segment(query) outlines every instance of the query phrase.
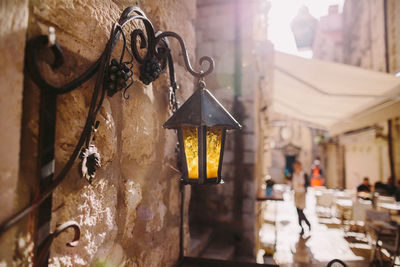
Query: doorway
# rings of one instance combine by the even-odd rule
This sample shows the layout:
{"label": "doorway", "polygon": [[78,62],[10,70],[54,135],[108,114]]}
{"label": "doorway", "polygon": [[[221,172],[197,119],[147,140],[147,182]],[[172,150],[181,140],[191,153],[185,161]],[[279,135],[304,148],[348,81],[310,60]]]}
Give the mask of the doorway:
{"label": "doorway", "polygon": [[296,155],[285,155],[285,176],[289,175],[290,176],[291,176],[294,170],[293,169],[293,164],[296,160]]}

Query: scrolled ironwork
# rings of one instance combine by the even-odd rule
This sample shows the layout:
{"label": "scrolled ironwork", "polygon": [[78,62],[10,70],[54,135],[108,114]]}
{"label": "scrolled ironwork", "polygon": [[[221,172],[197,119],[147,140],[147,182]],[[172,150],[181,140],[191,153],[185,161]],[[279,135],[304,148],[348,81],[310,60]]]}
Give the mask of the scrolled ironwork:
{"label": "scrolled ironwork", "polygon": [[73,240],[66,243],[66,246],[71,247],[75,247],[78,245],[80,237],[80,227],[78,223],[74,221],[68,221],[57,227],[53,233],[49,234],[45,240],[44,241],[42,246],[38,252],[38,256],[36,261],[35,262],[34,266],[43,266],[47,258],[51,245],[55,238],[56,238],[62,233],[71,228],[74,230],[74,235]]}
{"label": "scrolled ironwork", "polygon": [[[104,50],[98,59],[85,71],[76,78],[60,86],[56,86],[47,81],[39,67],[39,56],[42,50],[50,47],[54,56],[54,60],[50,66],[55,70],[64,64],[64,55],[61,46],[56,42],[49,43],[49,38],[44,34],[31,39],[27,44],[25,65],[28,73],[32,80],[44,94],[65,94],[79,87],[97,74],[95,83],[85,123],[79,138],[74,149],[67,162],[49,186],[45,188],[31,203],[15,214],[11,216],[0,224],[0,235],[5,232],[42,204],[62,182],[78,157],[83,148],[89,149],[93,127],[104,99],[106,95],[111,96],[116,93],[104,85],[109,77],[109,71],[112,51],[122,35],[123,43],[119,64],[126,63],[129,68],[126,73],[131,80],[132,76],[133,58],[142,66],[147,61],[153,59],[157,60],[162,70],[168,67],[169,71],[170,86],[169,97],[171,110],[175,112],[178,108],[178,103],[176,99],[176,90],[179,88],[175,79],[174,66],[167,37],[172,37],[178,40],[183,56],[186,68],[190,74],[199,79],[204,77],[212,72],[214,68],[214,60],[209,57],[200,57],[200,66],[206,61],[209,65],[207,70],[197,72],[192,68],[184,41],[176,32],[155,32],[153,25],[140,8],[136,7],[128,7],[122,13],[118,21],[114,23]],[[144,23],[144,30],[136,29],[131,32],[131,51],[129,49],[123,29],[126,24],[135,20]],[[125,52],[129,53],[131,60],[127,62],[123,61]],[[127,98],[126,91],[134,80],[124,87],[123,97]],[[72,227],[78,232],[80,227],[75,224],[67,225],[67,228]],[[51,236],[51,240],[66,229],[54,232]],[[146,49],[143,58],[139,51]],[[136,47],[139,40],[141,47]]]}
{"label": "scrolled ironwork", "polygon": [[[199,61],[200,65],[203,65],[204,61],[209,63],[208,69],[204,71],[202,71],[196,72],[192,67],[190,62],[189,57],[184,40],[181,37],[181,36],[174,32],[166,31],[168,32],[163,32],[156,37],[155,42],[156,44],[160,42],[163,38],[172,37],[178,40],[179,43],[182,51],[182,55],[184,59],[185,65],[188,72],[193,76],[199,78],[203,78],[212,72],[214,68],[214,61],[211,57],[207,56],[205,56],[201,57]],[[155,51],[157,55],[157,53],[159,52]]]}

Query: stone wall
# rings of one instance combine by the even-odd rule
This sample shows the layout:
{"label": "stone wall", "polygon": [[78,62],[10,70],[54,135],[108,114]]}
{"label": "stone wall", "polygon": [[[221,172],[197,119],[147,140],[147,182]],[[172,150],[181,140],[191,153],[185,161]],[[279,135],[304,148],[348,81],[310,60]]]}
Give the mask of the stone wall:
{"label": "stone wall", "polygon": [[[0,221],[4,221],[8,217],[13,214],[16,210],[25,204],[26,198],[22,199],[17,195],[19,170],[20,162],[20,148],[23,86],[24,78],[23,74],[24,62],[24,54],[27,26],[28,28],[28,1],[21,1],[5,0],[0,3],[0,46],[0,67],[1,71],[0,80],[0,90],[1,94],[0,103],[0,113],[2,118],[0,122],[1,129],[0,136],[1,143],[0,148],[0,188],[1,192],[0,197],[2,205],[0,216]],[[12,253],[15,243],[12,237],[20,235],[14,227],[7,233],[0,237],[0,265],[3,263],[10,263],[13,257]],[[27,249],[26,253],[30,253]]]}
{"label": "stone wall", "polygon": [[313,42],[312,50],[313,52],[313,58],[336,62],[343,63],[343,19],[341,14],[338,9],[338,5],[333,5],[328,8],[328,15],[321,17],[318,22]]}
{"label": "stone wall", "polygon": [[343,9],[343,55],[344,63],[378,71],[386,72],[385,53],[384,24],[384,9],[383,0],[368,0],[364,1],[352,0],[346,0]]}
{"label": "stone wall", "polygon": [[[164,130],[161,126],[171,114],[168,108],[168,78],[166,74],[151,85],[145,86],[138,79],[138,68],[134,66],[134,83],[128,90],[130,98],[126,101],[119,92],[111,98],[106,98],[97,118],[101,122],[94,142],[102,155],[102,166],[98,171],[92,184],[88,184],[81,176],[76,162],[65,180],[53,194],[53,209],[51,229],[68,220],[76,220],[81,226],[81,241],[75,249],[64,245],[71,237],[71,233],[65,233],[55,240],[50,252],[50,261],[56,266],[86,266],[99,263],[121,266],[170,266],[177,262],[179,254],[180,197],[179,176],[169,166],[177,166],[174,151],[177,139],[174,131]],[[7,155],[10,162],[2,160],[1,193],[3,203],[10,203],[0,218],[6,218],[14,209],[13,203],[24,204],[21,200],[33,198],[37,191],[37,155],[39,90],[25,75],[21,146],[19,150],[24,47],[26,34],[29,38],[40,34],[47,34],[49,25],[55,27],[57,39],[65,51],[66,61],[62,68],[54,73],[46,64],[42,64],[43,71],[54,84],[62,84],[80,74],[98,58],[105,46],[112,24],[127,6],[136,5],[143,9],[152,21],[155,29],[176,31],[185,39],[192,62],[194,60],[195,34],[192,21],[196,14],[196,0],[175,1],[171,0],[158,1],[138,0],[103,1],[95,0],[76,2],[69,1],[31,0],[28,7],[27,1],[8,1],[2,4],[2,37],[0,53],[8,66],[1,67],[10,74],[1,76],[6,103],[2,102],[3,128],[11,131],[3,134],[1,156]],[[92,79],[77,90],[58,97],[57,106],[56,151],[56,174],[66,162],[76,143],[85,119],[94,83]],[[14,246],[14,240],[20,236],[15,233],[13,237],[1,242],[1,260],[10,263],[12,258],[19,264],[29,260],[21,252],[32,248],[32,238],[27,235]],[[178,94],[178,99],[182,104],[193,91],[193,78],[183,69],[183,60],[178,58],[176,66],[177,79],[181,89]],[[180,52],[176,42],[172,41],[175,59],[179,57]],[[125,31],[129,32],[135,27],[143,27],[133,22]],[[119,57],[121,45],[117,45],[113,56]],[[17,180],[19,159],[20,163],[20,176]],[[29,220],[28,226],[34,225],[35,220]],[[185,226],[185,236],[189,232]],[[29,27],[26,33],[29,15]],[[17,158],[20,151],[21,159]]]}
{"label": "stone wall", "polygon": [[[216,68],[213,73],[207,76],[205,80],[207,87],[229,112],[232,112],[235,81],[235,30],[234,26],[235,6],[235,1],[197,1],[197,17],[195,22],[196,28],[197,46],[196,54],[200,57],[204,55],[209,55],[213,57],[216,63]],[[234,153],[234,132],[229,130],[226,137],[222,171],[223,185],[194,187],[192,189],[192,196],[189,213],[190,219],[190,228],[207,225],[212,227],[219,236],[219,239],[229,240],[228,243],[233,243],[233,234],[236,230],[232,223],[234,219],[233,211],[234,207],[234,171],[233,167]]]}
{"label": "stone wall", "polygon": [[389,73],[395,73],[400,71],[400,14],[400,2],[395,0],[387,0],[387,18],[388,38],[388,42],[389,64]]}
{"label": "stone wall", "polygon": [[193,188],[193,196],[190,209],[191,219],[191,224],[206,223],[213,227],[227,243],[235,245],[235,259],[255,260],[256,249],[258,236],[256,203],[255,199],[260,182],[263,175],[262,163],[263,149],[261,143],[264,137],[264,133],[260,131],[260,122],[264,117],[260,110],[267,105],[267,96],[271,79],[267,62],[272,61],[272,45],[266,41],[266,1],[234,1],[222,0],[218,1],[202,0],[198,3],[198,16],[196,22],[197,44],[197,56],[212,55],[216,62],[216,71],[205,79],[209,89],[243,126],[242,130],[229,132],[226,141],[222,177],[225,183],[221,185],[210,187]]}
{"label": "stone wall", "polygon": [[[400,9],[400,3],[395,0],[368,0],[364,1],[350,0],[346,0],[344,5],[342,14],[333,13],[323,17],[321,17],[313,44],[313,57],[320,59],[343,63],[361,67],[378,71],[386,72],[385,21],[385,16],[384,7],[386,2],[387,44],[389,63],[389,73],[397,73],[400,69],[399,56],[400,46],[398,41],[400,37],[400,16],[398,16]],[[330,10],[335,7],[331,6]]]}
{"label": "stone wall", "polygon": [[313,57],[320,59],[343,63],[361,67],[378,71],[386,72],[385,21],[385,16],[384,7],[386,2],[387,44],[389,64],[388,73],[397,73],[400,69],[400,45],[398,41],[400,37],[400,16],[398,16],[400,9],[400,3],[395,0],[368,0],[364,1],[350,0],[346,0],[344,5],[342,14],[330,14],[320,19],[313,46]]}

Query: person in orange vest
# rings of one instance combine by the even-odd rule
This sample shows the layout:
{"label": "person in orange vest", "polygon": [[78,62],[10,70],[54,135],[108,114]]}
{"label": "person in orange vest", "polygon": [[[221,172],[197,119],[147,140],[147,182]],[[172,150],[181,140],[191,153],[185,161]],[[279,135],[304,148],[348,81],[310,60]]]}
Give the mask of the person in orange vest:
{"label": "person in orange vest", "polygon": [[311,176],[311,187],[319,187],[324,185],[324,181],[323,174],[322,170],[320,166],[320,161],[318,157],[317,157],[313,164]]}

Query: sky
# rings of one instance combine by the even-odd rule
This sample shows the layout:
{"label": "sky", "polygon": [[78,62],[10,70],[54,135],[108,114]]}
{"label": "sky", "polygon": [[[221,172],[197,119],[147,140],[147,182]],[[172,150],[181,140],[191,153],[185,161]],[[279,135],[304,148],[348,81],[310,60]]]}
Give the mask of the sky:
{"label": "sky", "polygon": [[294,37],[290,28],[290,23],[297,14],[299,9],[303,6],[307,6],[312,16],[318,19],[322,16],[327,15],[329,6],[335,4],[339,4],[339,13],[342,9],[344,0],[269,0],[271,3],[271,8],[268,17],[268,21],[269,25],[268,30],[268,36],[274,45],[276,50],[283,52],[308,58],[311,58],[313,52],[309,51],[298,51],[295,44]]}

